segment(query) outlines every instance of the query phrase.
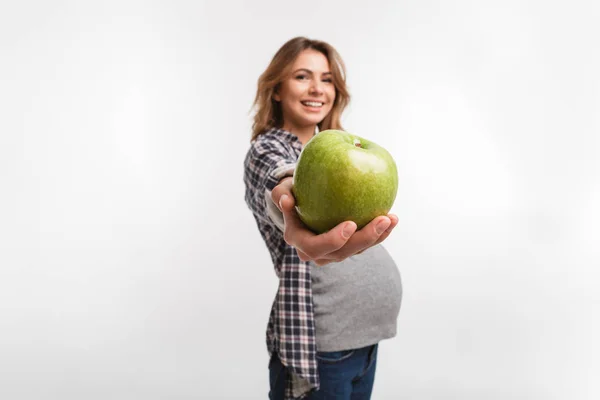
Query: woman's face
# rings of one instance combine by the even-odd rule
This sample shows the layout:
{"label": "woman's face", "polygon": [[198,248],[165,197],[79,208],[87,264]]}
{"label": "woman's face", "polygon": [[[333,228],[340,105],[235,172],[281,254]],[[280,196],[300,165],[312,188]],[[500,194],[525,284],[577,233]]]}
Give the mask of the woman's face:
{"label": "woman's face", "polygon": [[323,120],[331,110],[336,96],[336,91],[333,83],[328,61],[323,53],[309,49],[299,54],[292,67],[292,75],[281,83],[279,90],[272,97],[281,104],[284,124],[284,128],[289,131],[302,130],[309,128],[314,130],[315,126]]}

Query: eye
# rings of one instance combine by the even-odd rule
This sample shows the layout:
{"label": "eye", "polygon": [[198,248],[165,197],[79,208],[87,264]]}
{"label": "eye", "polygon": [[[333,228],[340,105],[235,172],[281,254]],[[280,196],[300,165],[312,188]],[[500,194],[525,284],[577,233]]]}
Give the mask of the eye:
{"label": "eye", "polygon": [[332,78],[325,78],[324,77],[323,82],[331,83],[333,82]]}
{"label": "eye", "polygon": [[305,74],[299,74],[301,75],[297,75],[296,78],[297,80],[301,80],[308,79],[308,76]]}

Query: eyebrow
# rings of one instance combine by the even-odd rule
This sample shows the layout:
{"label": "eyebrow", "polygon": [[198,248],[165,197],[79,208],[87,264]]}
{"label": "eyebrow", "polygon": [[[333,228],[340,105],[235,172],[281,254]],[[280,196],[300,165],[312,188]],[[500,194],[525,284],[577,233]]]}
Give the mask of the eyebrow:
{"label": "eyebrow", "polygon": [[[295,69],[294,74],[303,71],[311,74],[314,72],[310,70],[305,68],[300,68],[296,70]],[[329,75],[333,74],[329,71],[325,72],[323,72],[322,75]]]}

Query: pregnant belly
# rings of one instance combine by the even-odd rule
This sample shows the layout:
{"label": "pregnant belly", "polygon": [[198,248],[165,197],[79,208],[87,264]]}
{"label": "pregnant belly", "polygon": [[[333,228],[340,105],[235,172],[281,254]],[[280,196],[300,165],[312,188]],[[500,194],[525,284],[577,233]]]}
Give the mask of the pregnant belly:
{"label": "pregnant belly", "polygon": [[400,308],[402,293],[402,285],[398,268],[389,254],[382,246],[376,246],[358,255],[347,259],[339,263],[329,264],[322,267],[313,267],[312,271],[314,308],[317,327],[336,329],[361,329],[370,326],[374,327],[395,324]]}

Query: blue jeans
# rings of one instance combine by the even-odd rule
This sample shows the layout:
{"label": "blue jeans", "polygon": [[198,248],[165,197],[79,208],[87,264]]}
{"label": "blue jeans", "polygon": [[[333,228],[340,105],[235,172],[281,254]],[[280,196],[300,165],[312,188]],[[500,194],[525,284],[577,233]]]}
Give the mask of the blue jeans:
{"label": "blue jeans", "polygon": [[[378,344],[369,346],[352,350],[329,352],[317,352],[317,359],[320,382],[320,389],[311,393],[305,400],[370,400],[375,376]],[[270,380],[269,400],[283,400],[286,380],[288,373],[287,369],[280,361],[277,354],[273,354],[269,364]]]}

